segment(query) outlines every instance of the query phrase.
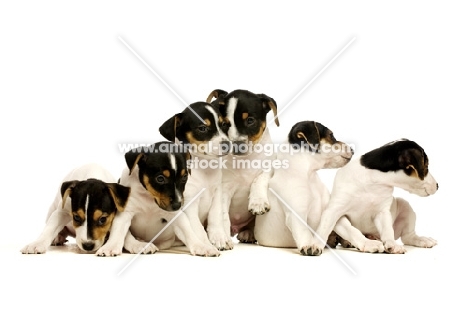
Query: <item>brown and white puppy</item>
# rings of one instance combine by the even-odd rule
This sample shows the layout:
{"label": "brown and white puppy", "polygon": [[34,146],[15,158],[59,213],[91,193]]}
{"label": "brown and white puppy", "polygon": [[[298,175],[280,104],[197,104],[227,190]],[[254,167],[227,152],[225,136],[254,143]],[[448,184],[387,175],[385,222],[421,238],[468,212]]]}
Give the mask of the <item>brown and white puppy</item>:
{"label": "brown and white puppy", "polygon": [[237,234],[237,239],[242,242],[255,242],[253,230],[255,215],[263,214],[269,210],[268,195],[268,181],[272,173],[272,168],[275,164],[275,156],[271,149],[272,142],[267,125],[267,115],[271,110],[274,115],[276,125],[279,126],[279,121],[277,117],[277,105],[274,99],[264,94],[256,94],[246,90],[236,90],[229,93],[219,89],[212,92],[206,101],[216,98],[211,104],[217,107],[224,118],[226,133],[232,144],[231,152],[226,158],[226,164],[222,173],[222,206],[225,223],[225,230],[233,236]]}
{"label": "brown and white puppy", "polygon": [[191,174],[184,191],[184,196],[188,202],[192,202],[184,212],[187,216],[198,239],[207,244],[212,244],[218,250],[232,249],[232,240],[229,234],[225,234],[223,216],[221,210],[221,194],[222,168],[224,164],[224,157],[229,151],[229,141],[223,130],[226,125],[217,108],[205,102],[197,102],[190,105],[183,111],[174,115],[163,123],[159,130],[162,136],[189,151],[191,157],[189,167]]}
{"label": "brown and white puppy", "polygon": [[[295,124],[291,129],[288,135],[288,139],[285,147],[279,148],[277,158],[284,166],[275,170],[269,184],[270,190],[268,198],[271,208],[267,214],[256,216],[255,231],[255,236],[259,245],[274,247],[296,247],[302,255],[311,255],[310,246],[313,240],[314,232],[318,226],[322,212],[326,207],[329,201],[330,193],[317,172],[322,169],[335,169],[344,166],[351,160],[353,153],[351,146],[336,140],[332,131],[320,123],[312,121],[303,121]],[[383,251],[382,242],[368,240],[361,234],[358,241],[352,241],[367,251]],[[334,232],[333,237],[338,239],[342,244],[346,243],[341,238],[348,239],[345,235],[338,238]]]}
{"label": "brown and white puppy", "polygon": [[317,232],[320,239],[316,237],[311,246],[312,255],[320,255],[324,247],[322,239],[329,234],[339,220],[344,219],[358,229],[367,236],[371,236],[382,241],[387,253],[406,253],[405,247],[396,242],[400,237],[403,244],[421,247],[433,247],[438,243],[434,239],[420,236],[415,233],[415,226],[416,216],[408,201],[393,196],[394,187],[397,187],[419,196],[425,197],[434,194],[438,189],[438,184],[428,169],[429,161],[424,149],[415,142],[406,139],[402,139],[385,145],[369,152],[340,169],[336,174],[329,204],[323,213]]}
{"label": "brown and white puppy", "polygon": [[116,213],[124,211],[130,192],[130,188],[117,184],[110,172],[95,164],[88,164],[73,170],[66,176],[49,210],[45,228],[37,240],[20,250],[25,254],[38,254],[45,253],[49,245],[62,245],[67,242],[66,238],[70,236],[75,238],[77,246],[83,251],[94,252],[106,242]]}

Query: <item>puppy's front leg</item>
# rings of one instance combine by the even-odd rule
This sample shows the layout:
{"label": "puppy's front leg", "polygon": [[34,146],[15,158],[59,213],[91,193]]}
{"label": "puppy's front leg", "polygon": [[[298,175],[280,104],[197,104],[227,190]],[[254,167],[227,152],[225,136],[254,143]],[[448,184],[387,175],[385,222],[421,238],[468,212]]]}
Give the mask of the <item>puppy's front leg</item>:
{"label": "puppy's front leg", "polygon": [[46,252],[48,246],[52,245],[51,244],[67,223],[71,221],[71,217],[69,211],[65,210],[60,207],[60,208],[54,211],[50,216],[43,231],[37,240],[21,249],[22,254],[41,254]]}
{"label": "puppy's front leg", "polygon": [[119,212],[115,217],[110,231],[109,238],[106,243],[97,250],[96,255],[99,256],[114,256],[121,255],[124,244],[125,238],[128,231],[134,214],[130,212],[127,212]]}
{"label": "puppy's front leg", "polygon": [[124,241],[124,248],[129,252],[133,254],[140,254],[138,253],[147,254],[152,254],[158,251],[159,249],[153,243],[141,241],[137,240],[130,231],[131,230],[128,230]]}
{"label": "puppy's front leg", "polygon": [[400,254],[404,254],[406,251],[403,245],[399,245],[395,240],[393,225],[393,220],[392,215],[389,209],[384,209],[374,217],[374,222],[380,234],[380,237],[384,245],[386,253]]}
{"label": "puppy's front leg", "polygon": [[220,185],[215,188],[213,199],[208,215],[208,220],[207,229],[208,237],[211,243],[219,250],[229,250],[233,249],[233,243],[230,234],[229,224],[226,229],[226,223],[230,224],[229,223],[229,212],[223,205],[223,196],[222,185]]}
{"label": "puppy's front leg", "polygon": [[270,205],[268,199],[268,189],[269,181],[273,174],[273,170],[264,171],[260,175],[256,177],[251,185],[250,189],[248,210],[254,215],[260,215],[264,214],[270,210]]}
{"label": "puppy's front leg", "polygon": [[337,221],[335,226],[334,231],[342,238],[348,241],[355,247],[362,252],[375,253],[377,252],[380,253],[384,252],[384,246],[382,242],[378,240],[372,240],[367,238],[356,228],[350,223],[349,219],[344,216]]}

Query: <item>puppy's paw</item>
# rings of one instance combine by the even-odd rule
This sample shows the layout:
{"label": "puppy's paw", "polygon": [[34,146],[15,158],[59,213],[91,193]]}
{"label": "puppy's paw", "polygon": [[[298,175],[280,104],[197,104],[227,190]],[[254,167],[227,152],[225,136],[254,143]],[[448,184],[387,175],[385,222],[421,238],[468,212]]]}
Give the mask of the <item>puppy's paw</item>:
{"label": "puppy's paw", "polygon": [[270,205],[267,199],[259,197],[251,197],[249,200],[248,211],[254,215],[262,215],[269,211],[270,209]]}
{"label": "puppy's paw", "polygon": [[431,248],[437,245],[437,241],[435,239],[428,237],[426,237],[418,236],[411,241],[411,243],[405,243],[405,244],[414,246],[418,247],[427,248]]}
{"label": "puppy's paw", "polygon": [[246,230],[244,230],[238,233],[237,238],[240,241],[238,242],[247,243],[255,243],[256,241],[253,230],[248,229]]}
{"label": "puppy's paw", "polygon": [[211,233],[208,234],[210,242],[219,250],[221,251],[228,250],[232,250],[233,248],[233,244],[232,240],[230,236],[227,236],[223,233],[218,234],[213,232],[210,234]]}
{"label": "puppy's paw", "polygon": [[322,254],[323,250],[323,248],[316,245],[307,245],[299,248],[300,254],[306,256],[318,256]]}
{"label": "puppy's paw", "polygon": [[367,239],[369,240],[365,241],[363,245],[359,248],[358,248],[361,252],[372,253],[383,253],[385,250],[384,244],[381,241],[377,240],[373,240]]}
{"label": "puppy's paw", "polygon": [[53,246],[60,246],[64,245],[68,241],[65,236],[59,235],[53,240],[54,241],[50,244]]}
{"label": "puppy's paw", "polygon": [[136,254],[153,254],[159,251],[158,247],[152,243],[151,243],[135,240],[136,241],[132,241],[132,243],[125,243],[124,247],[129,253]]}
{"label": "puppy's paw", "polygon": [[122,247],[118,247],[110,245],[104,244],[102,247],[97,250],[95,254],[98,256],[103,257],[114,257],[122,254]]}
{"label": "puppy's paw", "polygon": [[20,250],[22,254],[42,254],[46,253],[47,247],[48,245],[42,242],[34,242],[28,245],[27,245]]}
{"label": "puppy's paw", "polygon": [[190,253],[193,255],[205,257],[217,257],[221,254],[220,253],[216,247],[210,244],[205,244],[202,243],[195,245],[190,248]]}
{"label": "puppy's paw", "polygon": [[406,253],[406,249],[401,245],[397,244],[396,241],[392,240],[388,240],[383,243],[385,250],[386,253],[397,254],[402,254]]}

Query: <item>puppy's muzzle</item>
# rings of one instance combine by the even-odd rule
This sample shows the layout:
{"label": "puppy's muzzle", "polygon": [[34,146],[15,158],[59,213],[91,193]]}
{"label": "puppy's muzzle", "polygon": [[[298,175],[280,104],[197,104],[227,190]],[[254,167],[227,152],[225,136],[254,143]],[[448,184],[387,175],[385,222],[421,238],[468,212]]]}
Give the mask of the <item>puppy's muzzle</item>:
{"label": "puppy's muzzle", "polygon": [[93,251],[95,247],[95,243],[91,241],[86,241],[88,242],[83,242],[82,245],[82,249],[86,251]]}
{"label": "puppy's muzzle", "polygon": [[244,141],[233,141],[232,144],[231,150],[233,155],[245,155],[250,154],[250,145]]}

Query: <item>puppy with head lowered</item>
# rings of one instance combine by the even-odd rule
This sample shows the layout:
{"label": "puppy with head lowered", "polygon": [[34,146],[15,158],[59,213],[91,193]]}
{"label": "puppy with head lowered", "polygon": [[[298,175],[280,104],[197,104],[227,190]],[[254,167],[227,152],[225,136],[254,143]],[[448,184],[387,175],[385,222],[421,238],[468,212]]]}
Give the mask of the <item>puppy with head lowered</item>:
{"label": "puppy with head lowered", "polygon": [[130,193],[130,188],[117,184],[110,172],[95,164],[88,164],[73,170],[66,176],[48,212],[46,226],[37,240],[20,250],[25,254],[36,254],[45,253],[49,245],[62,245],[67,242],[66,238],[70,236],[75,238],[77,246],[82,250],[88,252],[93,252],[99,249],[106,241],[115,216],[124,210]]}
{"label": "puppy with head lowered", "polygon": [[212,105],[218,108],[224,118],[227,135],[232,144],[232,151],[226,158],[226,165],[223,169],[222,176],[222,201],[223,215],[229,215],[229,217],[224,217],[226,222],[225,227],[227,232],[233,236],[237,234],[237,239],[242,242],[255,242],[253,230],[255,215],[263,214],[269,210],[268,195],[268,181],[272,173],[272,165],[274,165],[275,157],[271,149],[272,142],[267,125],[267,113],[273,111],[275,124],[279,126],[277,115],[277,105],[274,99],[264,94],[256,94],[246,90],[236,90],[229,93],[219,89],[211,92],[207,100],[209,102],[214,98]]}
{"label": "puppy with head lowered", "polygon": [[192,202],[184,212],[188,217],[197,237],[206,244],[213,244],[215,249],[222,250],[231,249],[233,244],[230,235],[226,233],[220,201],[221,195],[222,168],[224,164],[223,156],[229,152],[229,141],[223,130],[226,125],[217,108],[205,102],[197,102],[190,105],[180,113],[176,114],[163,123],[159,130],[162,136],[171,141],[175,142],[185,150],[189,150],[191,158],[189,167],[191,174],[185,188],[184,195],[185,199]]}
{"label": "puppy with head lowered", "polygon": [[179,211],[185,202],[183,194],[189,173],[186,163],[189,156],[171,142],[159,142],[149,146],[134,149],[124,154],[127,166],[122,173],[119,183],[131,188],[131,193],[129,197],[126,210],[118,215],[114,222],[108,242],[97,255],[106,256],[113,256],[121,254],[123,248],[131,253],[153,253],[161,249],[167,249],[176,244],[177,237],[189,248],[190,253],[195,255],[212,256],[213,252],[194,237],[193,231],[184,213]]}
{"label": "puppy with head lowered", "polygon": [[415,231],[416,215],[408,202],[401,198],[394,197],[393,193],[395,186],[416,195],[425,197],[434,194],[438,189],[438,184],[428,169],[429,161],[424,149],[415,142],[406,139],[402,139],[385,145],[369,152],[340,169],[336,174],[329,204],[323,213],[317,232],[320,239],[316,237],[311,247],[313,255],[321,255],[324,246],[322,239],[328,235],[337,221],[344,219],[358,229],[364,234],[380,240],[385,248],[385,252],[402,254],[406,252],[404,246],[397,243],[396,240],[401,239],[402,244],[429,248],[438,244],[434,239],[417,235]]}
{"label": "puppy with head lowered", "polygon": [[[288,135],[287,148],[280,148],[276,158],[287,165],[287,167],[275,169],[274,174],[269,183],[270,190],[268,198],[271,208],[270,212],[256,217],[255,236],[259,245],[274,247],[296,247],[302,255],[312,255],[311,245],[314,237],[314,232],[318,226],[322,212],[326,207],[329,201],[330,193],[317,172],[322,169],[336,169],[344,166],[351,160],[353,153],[351,146],[336,140],[332,131],[320,123],[312,121],[302,121],[293,126]],[[366,239],[362,234],[352,241],[363,250],[374,252],[384,250],[380,242]],[[339,241],[344,245],[348,237],[337,232]],[[336,233],[329,238],[336,238]]]}

